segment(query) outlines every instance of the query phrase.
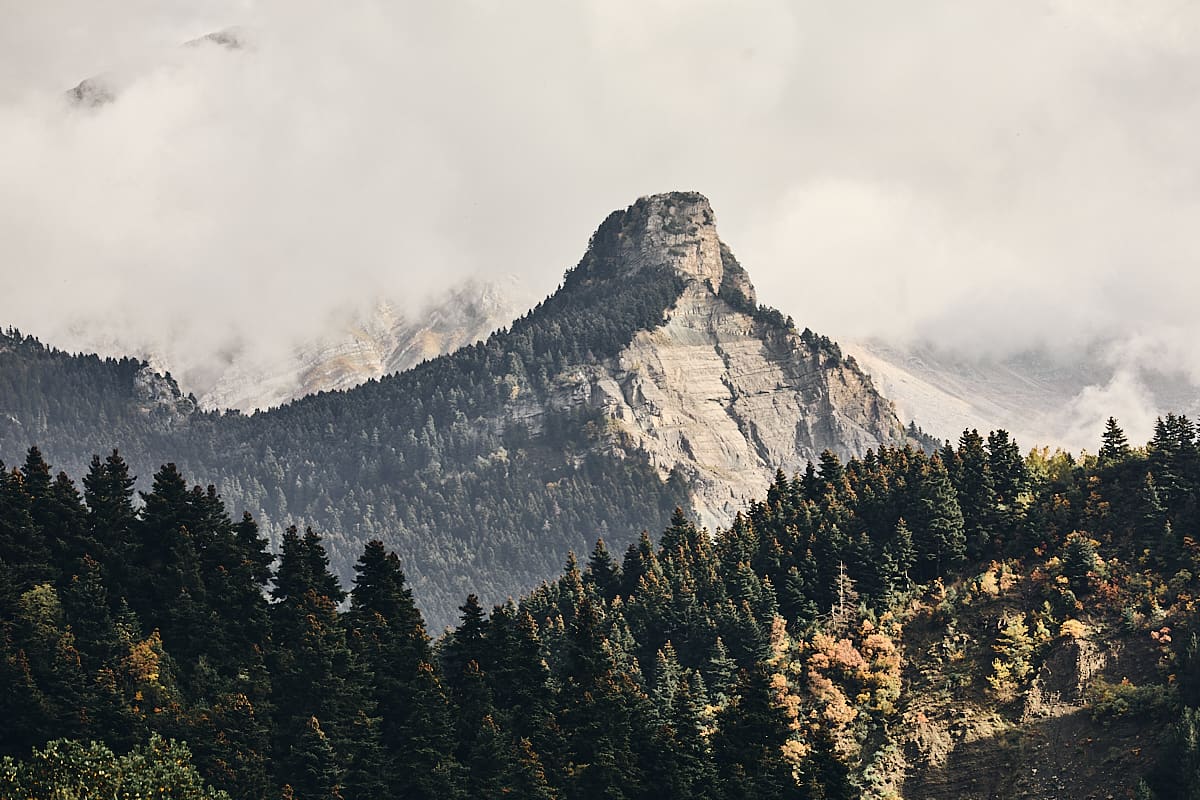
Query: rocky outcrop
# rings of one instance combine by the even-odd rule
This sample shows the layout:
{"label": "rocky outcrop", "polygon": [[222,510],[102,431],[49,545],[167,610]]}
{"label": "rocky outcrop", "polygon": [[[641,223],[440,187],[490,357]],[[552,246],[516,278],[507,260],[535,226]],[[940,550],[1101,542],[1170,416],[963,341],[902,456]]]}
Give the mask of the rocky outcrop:
{"label": "rocky outcrop", "polygon": [[695,510],[708,527],[725,526],[749,499],[761,496],[778,468],[791,475],[828,449],[846,458],[882,444],[901,445],[910,440],[891,403],[879,395],[867,376],[826,339],[797,333],[778,313],[757,309],[750,277],[718,237],[713,211],[702,194],[673,193],[641,199],[627,210],[610,215],[596,236],[584,266],[611,271],[666,267],[687,277],[686,287],[658,329],[639,332],[615,360],[564,370],[549,405],[559,408],[583,405],[604,415],[609,440],[629,452],[644,453],[665,479],[674,470],[689,481]]}
{"label": "rocky outcrop", "polygon": [[169,429],[184,423],[198,410],[194,397],[183,395],[174,379],[169,374],[160,374],[152,365],[146,364],[133,377],[132,397],[134,406],[142,414],[155,420],[162,428]]}
{"label": "rocky outcrop", "polygon": [[904,444],[907,433],[890,404],[875,392],[868,378],[853,366],[822,349],[805,343],[794,331],[777,330],[732,307],[697,280],[689,285],[660,329],[640,333],[615,361],[600,367],[580,368],[563,376],[563,389],[555,401],[561,404],[584,403],[606,416],[611,436],[629,450],[644,452],[664,478],[677,469],[692,486],[693,504],[704,525],[725,526],[750,498],[761,496],[778,468],[792,474],[827,448],[845,458],[883,444]]}

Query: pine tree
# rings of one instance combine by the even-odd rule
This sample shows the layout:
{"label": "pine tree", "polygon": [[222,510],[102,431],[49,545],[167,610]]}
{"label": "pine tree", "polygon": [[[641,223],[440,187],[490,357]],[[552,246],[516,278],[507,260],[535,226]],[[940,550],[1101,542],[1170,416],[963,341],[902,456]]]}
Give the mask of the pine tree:
{"label": "pine tree", "polygon": [[661,718],[669,719],[673,714],[673,705],[679,683],[683,676],[683,672],[672,644],[668,641],[664,647],[657,652],[655,660],[654,679],[652,697],[655,704],[656,711]]}
{"label": "pine tree", "polygon": [[26,490],[22,474],[16,470],[6,473],[0,464],[0,558],[8,567],[8,576],[13,582],[11,591],[18,593],[50,578],[54,572],[50,564],[50,550],[38,529],[32,514],[32,499]]}
{"label": "pine tree", "polygon": [[488,621],[475,594],[469,594],[464,604],[460,606],[461,618],[458,628],[450,634],[443,649],[442,658],[443,670],[451,687],[458,685],[468,664],[475,663],[475,670],[480,670],[482,664],[486,663],[485,646],[488,625]]}
{"label": "pine tree", "polygon": [[913,536],[902,516],[897,522],[893,536],[886,543],[883,550],[883,558],[887,566],[888,578],[888,593],[892,594],[899,589],[906,589],[910,582],[909,574],[915,563],[915,553]]}
{"label": "pine tree", "polygon": [[[303,761],[317,744],[315,738],[328,741],[340,781],[342,772],[355,761],[355,726],[361,714],[374,717],[376,704],[370,693],[371,671],[348,645],[346,631],[337,613],[337,600],[317,590],[332,586],[339,597],[343,595],[334,576],[325,569],[314,575],[315,565],[319,563],[309,548],[321,547],[320,540],[302,541],[292,533],[292,544],[281,556],[280,573],[308,581],[307,588],[289,578],[287,592],[271,610],[273,636],[270,663],[272,679],[272,705],[275,710],[275,774],[280,783],[305,768]],[[322,735],[318,738],[310,723],[311,718],[318,719]],[[324,752],[323,743],[317,750]]]}
{"label": "pine tree", "polygon": [[680,673],[668,682],[674,687],[669,699],[660,697],[665,687],[660,683],[656,685],[656,703],[660,709],[651,750],[648,774],[650,796],[703,798],[712,796],[715,771],[706,733],[704,720],[706,697],[703,683],[698,674],[691,670]]}
{"label": "pine tree", "polygon": [[918,490],[918,502],[913,515],[913,533],[916,561],[913,571],[915,580],[922,582],[944,574],[942,570],[962,562],[965,558],[966,548],[963,518],[954,489],[940,460],[934,457],[923,471]]}
{"label": "pine tree", "polygon": [[154,474],[151,492],[141,494],[144,504],[138,540],[137,559],[145,577],[154,578],[171,559],[170,553],[175,534],[183,527],[196,527],[191,498],[186,482],[174,463],[168,463]]}
{"label": "pine tree", "polygon": [[28,546],[37,551],[38,557],[44,565],[39,577],[57,579],[61,571],[57,558],[51,563],[52,556],[57,557],[63,548],[59,541],[60,535],[69,538],[74,531],[60,531],[63,522],[73,521],[60,519],[58,512],[70,509],[58,509],[49,467],[37,447],[29,447],[24,465],[20,471],[20,482],[28,501],[28,509],[32,526]]}
{"label": "pine tree", "polygon": [[603,798],[614,800],[637,797],[643,786],[644,770],[633,747],[633,739],[649,735],[637,729],[645,724],[644,698],[629,676],[616,671],[609,651],[599,609],[586,597],[577,609],[568,634],[561,716],[561,724],[568,753],[566,797],[572,800]]}
{"label": "pine tree", "polygon": [[619,593],[621,584],[621,571],[608,551],[603,538],[597,540],[589,559],[588,566],[583,576],[585,583],[593,586],[600,597],[607,601],[611,601]]}
{"label": "pine tree", "polygon": [[528,740],[537,753],[551,753],[562,741],[553,730],[553,709],[554,699],[549,686],[549,674],[542,653],[543,647],[538,626],[530,613],[509,604],[494,610],[487,633],[487,648],[491,667],[486,676],[496,706],[506,727],[516,738]]}
{"label": "pine tree", "polygon": [[[678,552],[690,553],[698,550],[702,534],[693,522],[689,520],[683,510],[677,507],[673,513],[669,526],[665,529],[660,542],[660,548],[666,555],[672,555]],[[783,482],[786,486],[786,478]]]}
{"label": "pine tree", "polygon": [[53,560],[58,569],[60,585],[66,585],[81,567],[82,559],[89,557],[98,563],[104,551],[88,532],[87,514],[75,485],[65,473],[59,472],[46,497],[38,503],[44,534],[50,546]]}
{"label": "pine tree", "polygon": [[285,532],[281,542],[280,565],[275,577],[275,585],[272,590],[273,599],[280,601],[301,596],[310,591],[319,596],[328,598],[336,604],[346,599],[346,593],[341,587],[336,576],[329,570],[329,560],[322,544],[320,536],[308,527],[302,537],[295,526],[290,526]]}
{"label": "pine tree", "polygon": [[990,464],[983,439],[976,429],[963,432],[959,442],[958,455],[961,465],[958,479],[954,482],[956,487],[959,507],[962,515],[967,557],[976,561],[992,549],[996,506],[996,493]]}
{"label": "pine tree", "polygon": [[51,475],[49,466],[45,461],[39,449],[35,446],[31,446],[27,452],[25,463],[21,469],[25,490],[34,502],[46,498],[49,494],[51,486]]}
{"label": "pine tree", "polygon": [[803,796],[793,776],[792,767],[785,758],[783,747],[790,737],[788,718],[778,704],[768,671],[760,665],[751,670],[744,671],[739,679],[736,702],[720,713],[713,746],[721,798],[732,800],[759,798],[799,799]]}
{"label": "pine tree", "polygon": [[990,433],[987,439],[988,462],[995,493],[995,505],[993,511],[994,534],[1002,543],[1007,544],[1018,538],[1023,519],[1023,510],[1020,500],[1022,495],[1028,490],[1030,479],[1025,463],[1017,443],[1010,439],[1008,432],[1001,429]]}
{"label": "pine tree", "polygon": [[1132,453],[1127,437],[1115,418],[1110,416],[1107,420],[1102,438],[1102,444],[1098,453],[1099,460],[1103,466],[1119,465],[1128,459]]}
{"label": "pine tree", "polygon": [[99,565],[95,560],[85,556],[80,573],[73,578],[71,584],[62,592],[62,601],[65,617],[73,632],[83,665],[88,672],[94,673],[111,666],[127,651],[128,644],[109,611],[110,605],[107,589],[104,585]]}
{"label": "pine tree", "polygon": [[127,589],[133,579],[129,572],[129,565],[133,557],[134,541],[134,528],[137,523],[137,515],[132,502],[136,478],[129,474],[128,466],[116,449],[102,462],[98,456],[93,457],[88,474],[83,480],[85,501],[88,508],[88,531],[91,539],[98,543],[99,552],[93,554],[101,566],[105,582],[112,597],[127,597]]}
{"label": "pine tree", "polygon": [[462,770],[453,755],[454,741],[448,698],[434,667],[429,639],[396,555],[386,551],[380,541],[369,542],[355,567],[356,577],[347,619],[358,656],[372,675],[372,696],[381,720],[380,735],[383,751],[390,763],[389,774],[390,789],[394,796],[448,800],[458,797]]}
{"label": "pine tree", "polygon": [[342,800],[340,786],[342,771],[333,747],[316,717],[309,717],[308,722],[304,723],[299,737],[285,756],[287,763],[294,767],[287,775],[287,783],[295,800]]}
{"label": "pine tree", "polygon": [[815,620],[819,613],[819,609],[812,597],[812,583],[814,579],[809,570],[802,572],[800,566],[793,566],[789,569],[779,593],[780,612],[792,628],[802,628]]}
{"label": "pine tree", "polygon": [[306,572],[314,582],[313,589],[319,595],[327,597],[339,604],[346,599],[347,593],[342,589],[336,576],[330,569],[330,563],[328,555],[322,543],[321,538],[312,528],[306,528],[302,542]]}
{"label": "pine tree", "polygon": [[630,597],[636,593],[643,578],[649,575],[654,575],[660,572],[657,556],[647,531],[642,531],[638,541],[630,545],[625,554],[622,564],[621,596]]}
{"label": "pine tree", "polygon": [[1067,576],[1072,590],[1077,595],[1085,595],[1090,591],[1091,581],[1098,571],[1100,564],[1094,543],[1084,535],[1077,532],[1069,535],[1064,543],[1062,560],[1063,566],[1063,574]]}
{"label": "pine tree", "polygon": [[509,795],[529,780],[521,763],[524,753],[518,742],[513,739],[501,728],[490,690],[476,662],[469,660],[460,677],[459,687],[455,694],[458,722],[457,738],[458,742],[457,757],[465,770],[465,796],[470,797],[501,797]]}
{"label": "pine tree", "polygon": [[840,460],[833,452],[827,449],[821,453],[819,458],[818,475],[823,485],[823,491],[835,491],[839,488],[845,473]]}

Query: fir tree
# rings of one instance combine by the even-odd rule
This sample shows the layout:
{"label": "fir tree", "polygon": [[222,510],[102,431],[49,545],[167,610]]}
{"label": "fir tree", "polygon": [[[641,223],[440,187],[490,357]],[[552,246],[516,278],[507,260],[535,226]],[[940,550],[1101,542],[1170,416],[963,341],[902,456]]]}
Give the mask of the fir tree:
{"label": "fir tree", "polygon": [[50,550],[37,527],[32,514],[32,499],[26,490],[22,474],[16,470],[6,473],[0,464],[0,559],[8,565],[8,578],[13,582],[10,591],[19,593],[51,577]]}
{"label": "fir tree", "polygon": [[954,489],[940,460],[935,457],[924,470],[918,492],[918,503],[914,510],[913,533],[916,562],[913,570],[916,581],[924,581],[942,575],[944,568],[956,565],[965,558],[966,548],[963,518]]}
{"label": "fir tree", "polygon": [[717,732],[714,738],[714,755],[721,797],[729,800],[757,798],[803,798],[802,794],[793,776],[792,767],[785,758],[783,749],[790,736],[788,720],[778,704],[767,670],[761,665],[743,672],[738,683],[737,700],[719,715]]}
{"label": "fir tree", "polygon": [[488,621],[476,595],[469,594],[464,604],[460,607],[461,619],[459,626],[450,635],[444,647],[442,658],[444,672],[452,686],[458,685],[468,664],[474,663],[476,671],[481,668],[481,664],[486,663],[485,640],[487,633]]}
{"label": "fir tree", "polygon": [[421,616],[415,605],[397,557],[376,540],[369,543],[355,568],[357,573],[348,616],[357,655],[373,676],[371,693],[381,721],[380,738],[385,755],[390,760],[389,775],[390,790],[395,796],[449,800],[458,796],[462,770],[453,756],[454,740],[448,698],[433,665],[433,656]]}
{"label": "fir tree", "polygon": [[585,583],[594,586],[598,595],[607,601],[611,601],[617,595],[620,590],[622,576],[620,568],[615,562],[607,549],[603,537],[597,541],[589,559],[588,566],[583,576]]}
{"label": "fir tree", "polygon": [[291,791],[290,796],[298,800],[342,800],[340,785],[342,774],[334,749],[316,717],[311,717],[303,724],[301,734],[286,755],[287,762],[294,767],[289,771],[287,784]]}
{"label": "fir tree", "polygon": [[1109,416],[1107,420],[1102,438],[1102,442],[1098,455],[1102,465],[1107,466],[1119,465],[1128,459],[1132,452],[1125,434],[1114,417]]}
{"label": "fir tree", "polygon": [[962,517],[967,557],[976,561],[991,547],[994,534],[994,519],[996,507],[996,493],[988,455],[984,446],[984,441],[976,429],[963,432],[960,439],[958,451],[960,466],[958,478],[954,481]]}
{"label": "fir tree", "polygon": [[1067,576],[1072,590],[1078,595],[1085,595],[1090,591],[1091,583],[1099,569],[1100,563],[1094,544],[1084,534],[1072,533],[1067,539],[1063,547],[1062,561],[1063,565],[1063,574]]}

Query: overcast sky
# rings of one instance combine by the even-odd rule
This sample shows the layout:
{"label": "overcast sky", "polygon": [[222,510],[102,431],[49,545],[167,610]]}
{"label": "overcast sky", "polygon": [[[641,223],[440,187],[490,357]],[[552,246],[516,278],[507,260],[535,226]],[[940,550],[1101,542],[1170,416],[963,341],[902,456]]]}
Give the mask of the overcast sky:
{"label": "overcast sky", "polygon": [[[387,293],[418,299],[468,275],[518,276],[532,297],[552,291],[605,215],[647,193],[690,188],[710,196],[723,238],[749,270],[762,299],[834,338],[920,336],[954,347],[998,353],[1039,345],[1067,351],[1103,335],[1124,341],[1115,359],[1166,359],[1200,377],[1200,269],[1200,4],[1183,0],[1071,0],[972,2],[858,2],[623,0],[434,3],[178,0],[0,0],[0,320],[68,348],[170,341],[174,359],[200,361],[247,338],[263,347],[281,347],[324,324],[332,309]],[[62,92],[92,75],[117,88],[117,101],[89,111],[67,105]],[[243,30],[245,49],[179,45],[231,25]]]}

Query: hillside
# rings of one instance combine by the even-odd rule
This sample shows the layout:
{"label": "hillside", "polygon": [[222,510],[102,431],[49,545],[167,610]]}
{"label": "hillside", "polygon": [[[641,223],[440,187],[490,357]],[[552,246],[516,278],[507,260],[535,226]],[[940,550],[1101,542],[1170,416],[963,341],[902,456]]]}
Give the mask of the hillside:
{"label": "hillside", "polygon": [[677,511],[656,544],[645,535],[619,558],[598,541],[584,565],[571,556],[556,581],[489,611],[467,594],[457,628],[430,642],[397,558],[376,541],[364,546],[347,605],[317,533],[287,532],[277,567],[251,517],[233,524],[219,499],[164,466],[136,510],[126,466],[118,456],[93,463],[78,490],[32,450],[19,469],[0,474],[0,708],[0,792],[24,800],[95,780],[189,787],[187,797],[320,799],[516,797],[571,800],[889,798],[1184,798],[1200,790],[1199,549],[1189,533],[1197,525],[1200,443],[1188,418],[1167,416],[1145,448],[1131,448],[1113,420],[1094,458],[1036,451],[1024,458],[1004,431],[965,434],[936,454],[888,446],[843,463],[831,453],[791,478],[781,474],[733,525],[710,536]]}

